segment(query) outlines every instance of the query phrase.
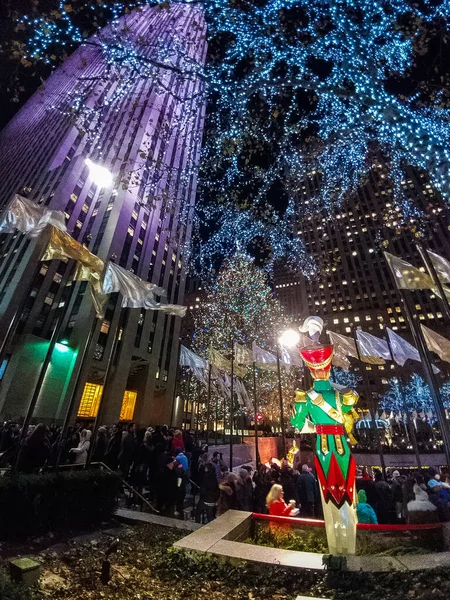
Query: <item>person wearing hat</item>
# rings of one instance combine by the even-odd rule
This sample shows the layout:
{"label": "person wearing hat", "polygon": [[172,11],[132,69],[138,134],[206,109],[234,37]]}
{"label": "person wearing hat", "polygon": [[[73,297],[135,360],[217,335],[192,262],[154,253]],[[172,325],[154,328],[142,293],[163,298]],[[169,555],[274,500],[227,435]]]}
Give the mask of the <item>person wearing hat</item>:
{"label": "person wearing hat", "polygon": [[391,486],[395,508],[395,512],[397,519],[402,519],[403,513],[403,485],[405,481],[405,478],[401,476],[399,470],[394,470],[392,474],[392,479]]}
{"label": "person wearing hat", "polygon": [[317,436],[314,460],[322,501],[329,550],[330,554],[354,554],[356,543],[355,485],[356,465],[347,442],[347,436],[352,443],[356,442],[352,434],[354,419],[358,417],[353,408],[359,398],[356,392],[336,386],[329,381],[333,351],[333,345],[323,345],[317,343],[300,349],[300,354],[311,373],[314,381],[313,386],[308,392],[296,391],[295,413],[290,423],[301,432],[310,417],[309,432],[313,423]]}
{"label": "person wearing hat", "polygon": [[314,518],[315,510],[315,501],[318,496],[318,488],[317,481],[307,464],[303,464],[301,473],[296,481],[298,495],[301,508],[301,517]]}
{"label": "person wearing hat", "polygon": [[164,459],[165,465],[162,472],[159,476],[156,483],[156,497],[157,503],[156,508],[163,516],[173,517],[175,505],[177,498],[177,483],[178,475],[175,468],[175,461],[174,457],[170,455],[166,455]]}
{"label": "person wearing hat", "polygon": [[450,504],[449,499],[448,490],[444,490],[442,483],[433,478],[428,481],[428,489],[429,499],[437,509],[439,516],[439,521],[444,522],[450,521]]}

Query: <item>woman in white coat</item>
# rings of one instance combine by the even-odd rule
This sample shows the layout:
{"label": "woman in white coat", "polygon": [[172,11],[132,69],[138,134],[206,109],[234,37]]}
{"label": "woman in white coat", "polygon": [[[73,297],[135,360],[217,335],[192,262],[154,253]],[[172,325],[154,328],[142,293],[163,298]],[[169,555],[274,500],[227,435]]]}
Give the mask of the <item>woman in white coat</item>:
{"label": "woman in white coat", "polygon": [[83,429],[80,435],[80,442],[76,448],[72,448],[70,452],[75,455],[75,464],[85,464],[86,462],[90,445],[90,439],[92,434],[91,430]]}

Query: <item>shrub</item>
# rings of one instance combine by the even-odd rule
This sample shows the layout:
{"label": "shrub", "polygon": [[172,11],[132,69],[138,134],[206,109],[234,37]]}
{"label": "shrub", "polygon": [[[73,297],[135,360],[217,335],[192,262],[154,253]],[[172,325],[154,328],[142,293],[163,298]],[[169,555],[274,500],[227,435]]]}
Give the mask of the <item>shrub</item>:
{"label": "shrub", "polygon": [[12,582],[9,577],[6,571],[0,568],[0,596],[1,600],[32,600],[36,598],[36,594],[30,589],[22,585],[17,584]]}
{"label": "shrub", "polygon": [[84,471],[49,473],[37,475],[19,475],[0,479],[0,540],[23,538],[53,532],[90,527],[110,517],[114,510],[120,489],[120,480],[117,475],[108,472],[96,471]]}

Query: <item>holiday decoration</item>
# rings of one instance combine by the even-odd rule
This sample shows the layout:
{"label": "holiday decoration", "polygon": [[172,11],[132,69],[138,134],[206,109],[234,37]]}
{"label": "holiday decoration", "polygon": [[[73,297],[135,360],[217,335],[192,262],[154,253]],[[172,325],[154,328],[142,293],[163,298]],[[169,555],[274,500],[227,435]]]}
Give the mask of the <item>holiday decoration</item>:
{"label": "holiday decoration", "polygon": [[[70,3],[61,0],[57,10],[17,19],[18,38],[11,46],[11,54],[21,61],[23,68],[30,68],[39,61],[54,66],[79,45],[96,45],[107,58],[111,71],[117,74],[118,85],[112,94],[103,94],[101,81],[84,80],[65,106],[58,106],[95,145],[100,141],[103,108],[112,104],[119,110],[122,97],[133,84],[131,74],[137,72],[159,89],[176,95],[178,87],[199,77],[206,84],[186,104],[186,110],[166,124],[168,140],[176,128],[190,129],[201,99],[208,94],[209,108],[200,173],[201,195],[196,227],[201,267],[209,270],[220,255],[231,256],[236,250],[235,239],[244,250],[250,246],[264,255],[268,266],[281,257],[310,276],[316,270],[293,226],[293,214],[325,209],[331,217],[334,208],[361,183],[382,155],[397,199],[394,211],[407,219],[415,210],[404,196],[403,184],[407,164],[428,172],[432,186],[449,198],[450,131],[444,85],[424,98],[419,84],[411,93],[397,83],[410,77],[418,56],[425,54],[428,32],[444,29],[449,15],[447,2],[366,1],[272,0],[266,2],[230,3],[225,0],[206,0],[202,5],[208,26],[209,57],[205,69],[189,55],[189,40],[180,30],[169,45],[166,38],[148,48],[143,38],[138,45],[131,43],[126,26],[118,26],[121,14],[131,20],[139,2],[89,1]],[[305,191],[305,174],[317,176],[320,182],[311,205]],[[197,169],[190,155],[179,177],[185,179]],[[150,172],[146,182],[147,202],[154,203],[151,192],[157,186]],[[99,86],[95,106],[84,101],[92,85]],[[217,226],[204,244],[201,233],[203,224]],[[109,33],[100,37],[90,37],[109,20]],[[134,185],[133,172],[124,175],[123,185]],[[171,4],[160,0],[161,11],[171,11]],[[151,148],[142,147],[144,156],[151,154]],[[164,201],[171,206],[170,194]],[[190,220],[189,210],[183,217]]]}
{"label": "holiday decoration", "polygon": [[290,421],[293,426],[302,431],[309,416],[317,434],[316,451],[314,459],[322,500],[329,550],[331,554],[354,554],[356,541],[355,485],[356,465],[346,440],[348,435],[352,441],[352,432],[354,420],[357,416],[354,407],[359,397],[355,391],[338,389],[329,381],[333,350],[333,345],[321,345],[317,343],[314,347],[301,348],[300,353],[314,379],[313,388],[307,391],[296,391],[295,415]]}

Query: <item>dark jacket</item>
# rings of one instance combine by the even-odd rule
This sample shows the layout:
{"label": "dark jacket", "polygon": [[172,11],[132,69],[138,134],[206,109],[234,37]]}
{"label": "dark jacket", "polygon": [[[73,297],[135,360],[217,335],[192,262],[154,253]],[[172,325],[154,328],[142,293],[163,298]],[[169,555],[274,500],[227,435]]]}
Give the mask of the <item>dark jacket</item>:
{"label": "dark jacket", "polygon": [[246,479],[248,480],[242,482],[238,482],[236,491],[237,495],[237,503],[239,510],[253,512],[253,487],[250,478]]}
{"label": "dark jacket", "polygon": [[217,502],[219,495],[219,488],[216,477],[215,470],[212,465],[210,467],[209,465],[205,467],[200,487],[200,497],[201,501],[211,504]]}
{"label": "dark jacket", "polygon": [[317,483],[315,478],[313,474],[309,472],[302,472],[297,480],[297,486],[298,496],[300,504],[314,503],[316,499],[316,493]]}

